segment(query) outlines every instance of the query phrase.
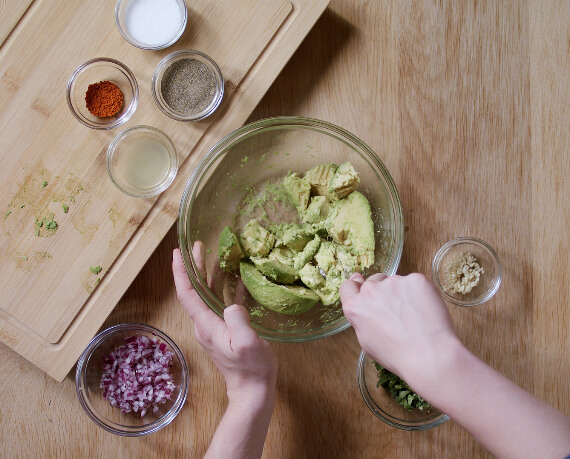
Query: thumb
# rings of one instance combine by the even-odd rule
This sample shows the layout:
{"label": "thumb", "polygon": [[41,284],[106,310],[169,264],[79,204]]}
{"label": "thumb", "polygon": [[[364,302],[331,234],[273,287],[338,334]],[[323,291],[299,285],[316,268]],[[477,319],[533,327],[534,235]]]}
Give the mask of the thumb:
{"label": "thumb", "polygon": [[236,346],[245,346],[250,345],[258,339],[257,333],[253,329],[250,324],[249,315],[245,308],[239,305],[235,304],[224,309],[224,318],[230,339],[231,345],[234,350]]}

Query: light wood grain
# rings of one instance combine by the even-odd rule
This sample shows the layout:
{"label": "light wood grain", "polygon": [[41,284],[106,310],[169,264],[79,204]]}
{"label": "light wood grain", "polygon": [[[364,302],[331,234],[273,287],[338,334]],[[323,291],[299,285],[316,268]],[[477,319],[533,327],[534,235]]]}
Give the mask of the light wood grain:
{"label": "light wood grain", "polygon": [[[295,3],[284,0],[234,0],[223,7],[216,1],[189,4],[190,18],[186,33],[172,48],[152,54],[127,44],[118,33],[112,20],[113,2],[109,1],[95,10],[92,3],[34,4],[34,11],[15,30],[0,52],[2,151],[7,152],[0,158],[1,208],[5,209],[0,270],[0,286],[3,290],[0,339],[57,379],[62,379],[177,217],[177,206],[187,177],[195,164],[219,138],[242,124],[328,2]],[[173,185],[158,198],[144,200],[125,196],[108,181],[105,165],[106,146],[117,132],[92,131],[74,121],[61,96],[68,78],[76,65],[95,55],[110,55],[129,64],[138,80],[140,88],[139,108],[127,125],[145,124],[157,127],[167,133],[177,147],[182,166]],[[219,64],[225,79],[226,91],[222,105],[212,117],[199,123],[177,123],[161,113],[152,100],[149,87],[153,70],[163,56],[177,49],[200,49],[213,57]],[[54,235],[42,231],[36,238],[34,222],[52,211],[60,225]],[[89,266],[103,266],[101,282],[89,270]],[[60,200],[69,204],[69,213],[63,213]]]}
{"label": "light wood grain", "polygon": [[5,40],[33,2],[33,0],[0,0],[0,48]]}
{"label": "light wood grain", "polygon": [[[419,271],[429,273],[431,259],[439,246],[455,235],[467,234],[481,237],[495,246],[504,265],[503,285],[490,302],[471,310],[449,306],[462,338],[477,355],[542,399],[570,415],[570,348],[568,340],[568,180],[570,155],[568,93],[570,86],[569,67],[570,1],[452,2],[408,1],[359,2],[334,0],[259,105],[249,120],[282,114],[312,116],[337,123],[360,137],[377,152],[393,175],[402,199],[407,227],[401,272]],[[223,380],[194,339],[192,325],[177,302],[170,272],[171,250],[177,245],[175,229],[170,230],[104,325],[133,321],[147,322],[167,332],[183,349],[191,369],[190,400],[172,425],[147,439],[123,439],[102,432],[82,412],[75,396],[72,373],[59,385],[5,346],[0,345],[0,368],[5,376],[0,388],[0,439],[5,457],[80,457],[108,455],[112,457],[198,457],[205,451],[226,404]],[[359,394],[355,375],[359,347],[352,329],[324,341],[294,345],[274,344],[280,362],[277,402],[264,453],[266,458],[477,458],[490,456],[452,421],[428,432],[405,433],[383,424],[368,411]]]}

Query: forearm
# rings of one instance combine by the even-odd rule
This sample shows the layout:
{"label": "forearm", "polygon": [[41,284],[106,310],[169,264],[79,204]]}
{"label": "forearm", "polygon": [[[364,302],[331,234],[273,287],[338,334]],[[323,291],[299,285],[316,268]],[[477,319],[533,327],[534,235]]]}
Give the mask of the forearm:
{"label": "forearm", "polygon": [[275,395],[273,391],[271,393],[261,396],[250,402],[246,399],[234,401],[230,400],[228,407],[216,431],[205,457],[210,458],[233,458],[237,459],[254,458],[260,458],[262,453],[266,435],[275,404]]}
{"label": "forearm", "polygon": [[423,380],[419,377],[416,385],[419,393],[462,426],[493,454],[501,458],[563,458],[570,453],[570,418],[535,398],[478,359],[460,344],[450,351],[439,370]]}

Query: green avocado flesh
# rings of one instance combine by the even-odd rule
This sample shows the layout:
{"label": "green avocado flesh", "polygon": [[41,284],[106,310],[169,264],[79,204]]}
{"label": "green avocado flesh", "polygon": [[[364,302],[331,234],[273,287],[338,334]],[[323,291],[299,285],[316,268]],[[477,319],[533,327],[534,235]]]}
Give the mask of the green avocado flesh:
{"label": "green avocado flesh", "polygon": [[250,257],[251,260],[257,269],[272,281],[283,284],[291,284],[300,278],[299,277],[298,270],[290,266],[279,261],[268,258],[254,257]]}
{"label": "green avocado flesh", "polygon": [[290,173],[278,182],[277,187],[289,205],[296,209],[299,219],[295,221],[274,222],[262,217],[250,220],[240,233],[235,233],[227,226],[220,235],[219,246],[220,267],[227,271],[240,270],[242,281],[253,298],[261,305],[273,311],[285,314],[299,314],[310,309],[319,301],[324,306],[340,304],[339,290],[342,283],[354,272],[360,272],[374,264],[375,235],[370,204],[363,194],[355,190],[360,181],[357,172],[348,161],[339,166],[332,164],[322,164],[314,167],[304,174]]}
{"label": "green avocado flesh", "polygon": [[226,226],[222,231],[219,239],[218,254],[220,266],[223,270],[230,271],[238,269],[239,265],[239,262],[244,256],[241,246],[236,235],[231,230],[229,226]]}
{"label": "green avocado flesh", "polygon": [[311,290],[302,286],[282,285],[271,282],[257,269],[252,264],[242,261],[240,264],[240,273],[242,281],[249,292],[256,301],[263,306],[278,313],[293,315],[305,312],[312,308],[319,300],[319,296]]}

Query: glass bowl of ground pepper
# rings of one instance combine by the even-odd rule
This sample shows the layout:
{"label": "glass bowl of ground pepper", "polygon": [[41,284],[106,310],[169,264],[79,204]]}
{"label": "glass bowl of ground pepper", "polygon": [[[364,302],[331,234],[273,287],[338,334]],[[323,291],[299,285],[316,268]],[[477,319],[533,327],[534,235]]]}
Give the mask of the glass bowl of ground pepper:
{"label": "glass bowl of ground pepper", "polygon": [[154,73],[152,83],[152,93],[159,108],[168,116],[179,121],[196,121],[206,118],[214,112],[222,100],[224,91],[224,84],[222,74],[217,64],[208,56],[200,51],[176,51],[165,57],[159,64]]}
{"label": "glass bowl of ground pepper", "polygon": [[82,124],[93,129],[110,129],[120,125],[130,119],[136,109],[138,101],[138,86],[134,75],[122,62],[109,58],[95,58],[84,63],[75,70],[69,79],[66,93],[68,105],[72,113]]}

